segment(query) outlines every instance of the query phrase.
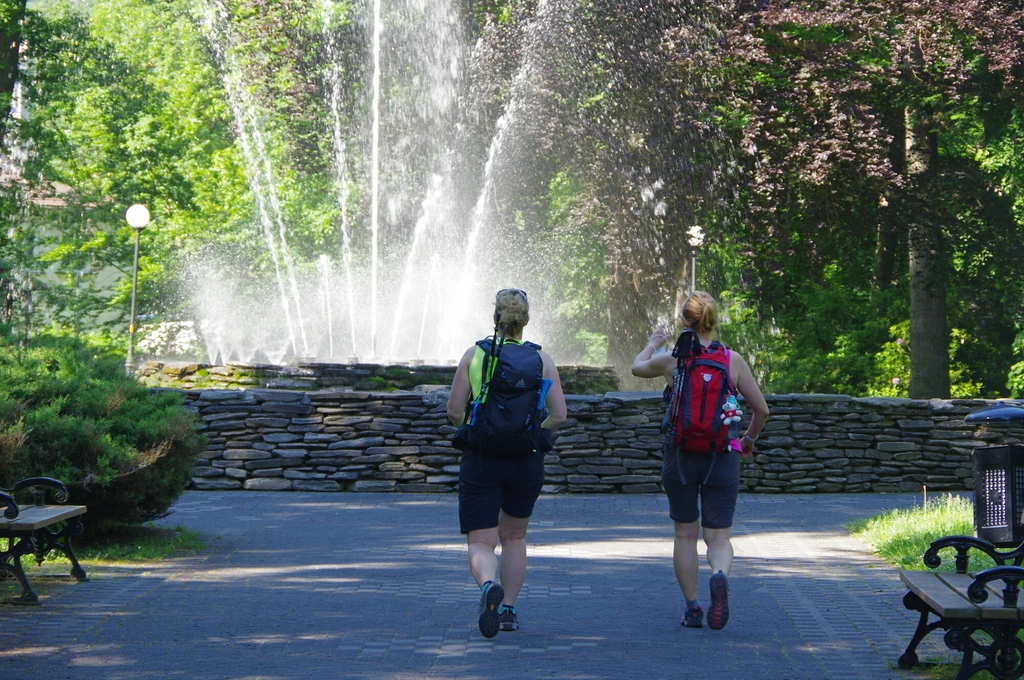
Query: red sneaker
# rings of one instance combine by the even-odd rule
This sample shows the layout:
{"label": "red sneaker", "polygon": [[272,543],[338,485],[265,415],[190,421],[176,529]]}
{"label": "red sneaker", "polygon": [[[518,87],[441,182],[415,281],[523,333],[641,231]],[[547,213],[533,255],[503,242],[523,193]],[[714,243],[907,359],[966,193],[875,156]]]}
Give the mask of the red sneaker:
{"label": "red sneaker", "polygon": [[728,621],[729,617],[728,594],[728,580],[724,573],[720,571],[712,576],[710,580],[710,589],[711,603],[708,615],[708,624],[711,629],[718,630],[724,628]]}

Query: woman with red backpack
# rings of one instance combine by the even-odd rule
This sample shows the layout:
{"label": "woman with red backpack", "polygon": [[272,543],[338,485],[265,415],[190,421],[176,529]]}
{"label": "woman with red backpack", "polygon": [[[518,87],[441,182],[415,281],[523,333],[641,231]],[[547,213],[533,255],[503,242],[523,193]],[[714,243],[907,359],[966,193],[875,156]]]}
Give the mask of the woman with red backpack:
{"label": "woman with red backpack", "polygon": [[[675,573],[687,603],[681,625],[688,627],[702,627],[705,612],[698,599],[698,562],[697,542],[702,527],[708,561],[711,566],[709,628],[722,629],[729,619],[728,578],[734,556],[730,535],[740,483],[740,458],[749,456],[769,414],[768,406],[744,357],[711,338],[717,323],[717,305],[708,293],[696,291],[683,304],[682,321],[684,328],[671,352],[657,352],[670,338],[660,325],[633,362],[632,375],[643,378],[665,377],[670,386],[665,392],[668,402],[663,428],[666,435],[661,481],[669,500],[670,514],[675,526],[673,558]],[[738,432],[738,415],[734,397],[738,391],[752,410],[751,421],[741,437]]]}

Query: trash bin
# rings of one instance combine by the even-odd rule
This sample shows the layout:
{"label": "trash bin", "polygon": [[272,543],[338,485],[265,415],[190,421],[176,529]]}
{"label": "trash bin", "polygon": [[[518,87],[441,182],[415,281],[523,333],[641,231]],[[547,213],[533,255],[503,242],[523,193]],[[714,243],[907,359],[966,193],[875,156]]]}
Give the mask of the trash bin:
{"label": "trash bin", "polygon": [[[1024,446],[1019,445],[976,448],[973,453],[973,479],[975,502],[975,525],[978,537],[1000,547],[1015,547],[1024,541]],[[965,418],[965,422],[1024,426],[1024,408],[1000,402],[995,406],[974,412]]]}

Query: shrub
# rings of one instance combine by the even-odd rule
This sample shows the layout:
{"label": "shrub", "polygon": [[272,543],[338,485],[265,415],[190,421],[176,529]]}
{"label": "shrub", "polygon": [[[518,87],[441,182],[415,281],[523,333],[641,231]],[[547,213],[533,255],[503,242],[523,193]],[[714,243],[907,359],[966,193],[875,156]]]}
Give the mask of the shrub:
{"label": "shrub", "polygon": [[11,345],[9,334],[0,329],[0,417],[0,486],[9,486],[23,477],[48,476],[62,480],[69,488],[72,503],[89,505],[87,529],[98,532],[112,522],[139,523],[166,515],[171,504],[186,487],[196,456],[204,446],[195,426],[195,415],[183,408],[175,393],[152,393],[124,375],[122,357],[95,341],[43,335],[24,348]]}
{"label": "shrub", "polygon": [[1008,377],[1007,385],[1013,398],[1020,398],[1024,397],[1024,329],[1023,327],[1016,337],[1013,344],[1014,355],[1023,359],[1013,365],[1012,364]]}

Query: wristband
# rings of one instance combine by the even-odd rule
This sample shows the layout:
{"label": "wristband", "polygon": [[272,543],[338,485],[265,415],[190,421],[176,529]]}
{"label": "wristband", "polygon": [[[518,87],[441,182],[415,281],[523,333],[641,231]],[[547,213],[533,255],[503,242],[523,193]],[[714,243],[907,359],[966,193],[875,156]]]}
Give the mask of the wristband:
{"label": "wristband", "polygon": [[748,440],[751,444],[755,444],[757,440],[757,437],[751,437],[747,434],[745,433],[742,438],[743,439]]}

